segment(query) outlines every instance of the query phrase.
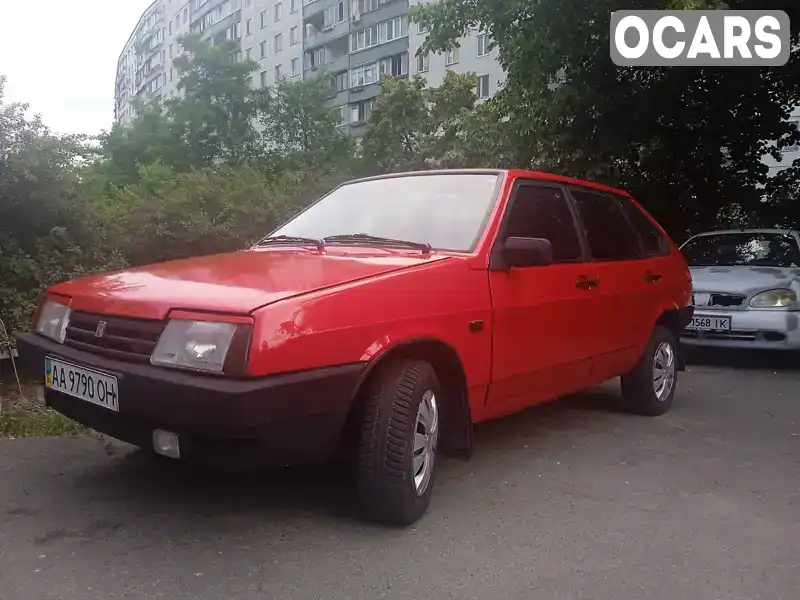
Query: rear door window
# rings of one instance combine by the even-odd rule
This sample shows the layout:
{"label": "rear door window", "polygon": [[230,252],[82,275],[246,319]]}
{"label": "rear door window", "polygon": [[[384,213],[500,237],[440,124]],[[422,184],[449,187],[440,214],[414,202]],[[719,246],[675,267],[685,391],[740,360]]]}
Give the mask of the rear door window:
{"label": "rear door window", "polygon": [[609,195],[578,189],[571,189],[571,193],[575,201],[592,259],[596,261],[613,261],[632,260],[641,258],[641,253],[638,235],[626,217],[620,205],[615,198]]}
{"label": "rear door window", "polygon": [[512,197],[512,205],[506,221],[504,236],[509,237],[527,237],[548,239],[552,246],[555,263],[578,262],[583,258],[578,234],[572,212],[569,207],[565,192],[560,187],[523,183],[517,187]]}
{"label": "rear door window", "polygon": [[620,198],[619,201],[629,219],[639,236],[644,256],[648,257],[665,256],[670,254],[670,245],[668,241],[662,233],[641,210],[628,200]]}

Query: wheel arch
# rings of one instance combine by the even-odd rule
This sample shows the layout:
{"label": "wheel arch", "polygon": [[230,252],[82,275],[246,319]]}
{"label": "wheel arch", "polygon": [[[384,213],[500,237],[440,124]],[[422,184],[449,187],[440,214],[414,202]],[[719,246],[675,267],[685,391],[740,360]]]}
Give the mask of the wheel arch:
{"label": "wheel arch", "polygon": [[419,337],[398,342],[386,348],[369,361],[355,389],[343,432],[343,443],[355,436],[363,411],[365,398],[363,392],[368,382],[379,373],[387,365],[401,359],[413,359],[426,361],[432,366],[443,389],[445,402],[443,406],[441,448],[444,453],[463,455],[467,457],[471,456],[473,423],[468,398],[466,375],[461,358],[453,346],[438,338],[430,337]]}
{"label": "wheel arch", "polygon": [[677,342],[678,368],[681,371],[685,371],[686,365],[686,361],[685,352],[680,341],[680,334],[686,326],[687,322],[691,317],[691,310],[681,309],[674,305],[670,305],[662,308],[660,313],[653,326],[661,326],[670,330],[675,336]]}

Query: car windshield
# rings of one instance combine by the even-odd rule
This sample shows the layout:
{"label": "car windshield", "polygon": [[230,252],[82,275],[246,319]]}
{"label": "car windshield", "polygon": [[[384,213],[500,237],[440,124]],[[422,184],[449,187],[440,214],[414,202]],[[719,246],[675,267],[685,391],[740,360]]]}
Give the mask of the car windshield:
{"label": "car windshield", "polygon": [[795,238],[790,234],[765,232],[738,232],[696,236],[687,241],[681,248],[682,253],[690,266],[756,266],[779,267],[800,267],[800,249]]}
{"label": "car windshield", "polygon": [[[408,175],[353,182],[339,187],[274,232],[268,237],[285,236],[311,238],[320,240],[333,236],[360,234],[430,245],[434,249],[464,252],[473,250],[483,230],[489,214],[496,201],[498,173],[453,173]],[[378,240],[371,241],[363,237],[338,241],[358,245],[368,243],[380,245]]]}

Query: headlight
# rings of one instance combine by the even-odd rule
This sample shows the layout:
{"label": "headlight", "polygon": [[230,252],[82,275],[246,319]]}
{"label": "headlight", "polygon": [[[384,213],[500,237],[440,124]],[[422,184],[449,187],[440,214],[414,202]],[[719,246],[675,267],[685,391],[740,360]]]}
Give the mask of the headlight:
{"label": "headlight", "polygon": [[760,293],[753,297],[750,302],[750,307],[761,308],[784,308],[796,304],[798,299],[797,295],[794,291],[787,289],[776,289]]}
{"label": "headlight", "polygon": [[161,335],[151,356],[150,361],[152,365],[169,366],[218,373],[227,372],[226,360],[231,354],[231,348],[238,350],[237,364],[232,367],[235,372],[241,373],[245,370],[246,352],[249,341],[250,325],[223,322],[201,321],[181,319],[172,319],[168,323]]}
{"label": "headlight", "polygon": [[69,307],[45,298],[40,307],[35,327],[36,332],[59,343],[63,343],[65,338],[67,328],[69,323],[70,311]]}

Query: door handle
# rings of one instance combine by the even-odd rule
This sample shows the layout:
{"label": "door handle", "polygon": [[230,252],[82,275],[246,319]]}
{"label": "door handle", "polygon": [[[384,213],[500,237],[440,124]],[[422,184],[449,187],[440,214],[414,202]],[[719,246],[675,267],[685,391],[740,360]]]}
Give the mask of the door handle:
{"label": "door handle", "polygon": [[662,275],[657,273],[649,272],[649,271],[645,274],[644,278],[646,282],[650,283],[654,283],[658,281],[662,278]]}
{"label": "door handle", "polygon": [[599,285],[600,281],[596,278],[590,278],[583,276],[585,277],[581,277],[576,281],[575,286],[579,288],[590,289]]}

